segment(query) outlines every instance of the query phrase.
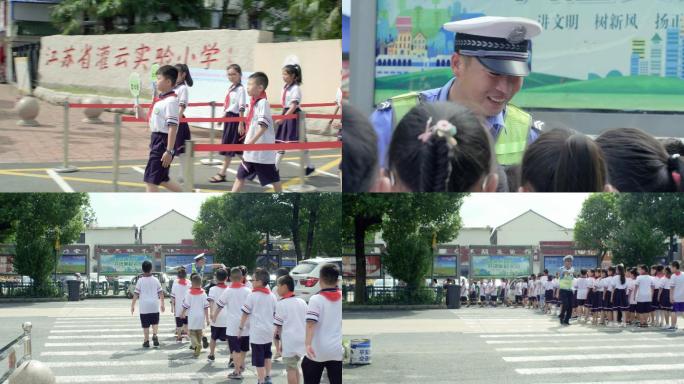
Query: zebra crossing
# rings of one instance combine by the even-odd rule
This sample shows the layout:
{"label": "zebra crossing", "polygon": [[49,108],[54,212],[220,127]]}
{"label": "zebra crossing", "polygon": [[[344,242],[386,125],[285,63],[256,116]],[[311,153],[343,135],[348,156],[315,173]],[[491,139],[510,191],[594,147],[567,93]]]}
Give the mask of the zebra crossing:
{"label": "zebra crossing", "polygon": [[[134,316],[84,317],[59,317],[55,319],[47,333],[34,347],[33,357],[49,366],[55,375],[57,383],[179,382],[224,383],[229,381],[226,376],[231,371],[227,367],[229,356],[225,342],[219,342],[216,351],[216,360],[212,362],[207,361],[208,349],[204,349],[199,358],[193,358],[187,339],[182,343],[176,343],[174,334],[175,324],[172,315],[162,314],[159,327],[159,335],[160,347],[142,348],[143,337],[138,315]],[[287,383],[284,364],[274,360],[271,376],[275,384]],[[246,369],[243,382],[256,382],[256,371],[250,364],[250,356],[248,352]],[[236,383],[241,381],[229,380]]]}
{"label": "zebra crossing", "polygon": [[[489,317],[478,311],[480,324],[471,328],[490,330],[476,333],[480,340],[489,346],[492,352],[488,359],[497,358],[516,374],[510,382],[579,383],[609,384],[614,383],[684,383],[681,373],[684,369],[684,331],[670,332],[653,329],[613,328],[597,327],[573,321],[569,327],[559,327],[557,318],[523,309],[504,309],[492,311]],[[477,318],[462,312],[457,316],[464,321]],[[536,326],[535,330],[528,329]]]}

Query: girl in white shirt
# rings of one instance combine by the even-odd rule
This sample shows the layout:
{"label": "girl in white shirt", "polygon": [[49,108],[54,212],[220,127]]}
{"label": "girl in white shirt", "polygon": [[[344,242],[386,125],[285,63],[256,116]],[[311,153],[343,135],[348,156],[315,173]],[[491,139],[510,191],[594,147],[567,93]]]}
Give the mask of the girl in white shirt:
{"label": "girl in white shirt", "polygon": [[[625,312],[629,309],[629,303],[627,297],[627,280],[624,265],[620,264],[617,267],[617,273],[613,279],[613,283],[614,289],[612,293],[613,313],[614,325],[622,327],[626,327],[626,316]],[[622,320],[618,325],[618,312],[621,312],[622,316]]]}
{"label": "girl in white shirt", "polygon": [[672,305],[670,299],[670,291],[671,281],[670,281],[672,274],[670,266],[664,268],[665,273],[663,275],[660,280],[659,289],[658,296],[659,294],[659,308],[661,315],[662,323],[663,321],[662,328],[665,329],[670,329],[670,313],[672,310]]}
{"label": "girl in white shirt", "polygon": [[612,315],[613,307],[612,298],[612,294],[614,289],[614,285],[615,267],[612,266],[607,269],[607,275],[605,279],[603,279],[604,292],[603,296],[604,304],[604,313],[605,325],[609,327],[612,326],[613,319]]}
{"label": "girl in white shirt", "polygon": [[636,324],[636,287],[635,285],[638,272],[636,268],[629,269],[627,284],[627,292],[629,304],[629,309],[627,313],[627,324]]}

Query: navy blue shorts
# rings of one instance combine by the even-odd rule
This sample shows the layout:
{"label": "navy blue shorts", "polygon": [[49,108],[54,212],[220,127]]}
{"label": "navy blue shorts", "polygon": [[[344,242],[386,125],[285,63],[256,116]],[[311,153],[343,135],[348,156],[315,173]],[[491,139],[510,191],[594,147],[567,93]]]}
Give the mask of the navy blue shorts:
{"label": "navy blue shorts", "polygon": [[249,342],[249,336],[238,337],[236,336],[227,336],[229,348],[231,353],[248,352],[250,343]]}
{"label": "navy blue shorts", "polygon": [[156,313],[140,314],[140,317],[142,328],[148,328],[152,325],[158,325],[159,323],[159,316],[160,316],[159,312]]}
{"label": "navy blue shorts", "polygon": [[637,302],[636,307],[636,312],[640,314],[644,314],[649,313],[653,311],[651,302]]}
{"label": "navy blue shorts", "polygon": [[213,340],[217,340],[226,341],[227,339],[226,331],[226,327],[219,327],[211,326],[211,339]]}
{"label": "navy blue shorts", "polygon": [[144,182],[155,185],[159,185],[170,180],[169,175],[169,168],[164,168],[161,161],[162,157],[166,150],[167,146],[168,135],[160,132],[153,132],[151,136],[149,157],[144,174]]}
{"label": "navy blue shorts", "polygon": [[252,180],[254,176],[258,176],[261,186],[275,183],[280,181],[279,173],[274,164],[265,164],[242,161],[238,169],[237,178],[240,180],[248,179]]}
{"label": "navy blue shorts", "polygon": [[252,365],[255,367],[264,367],[264,363],[265,359],[271,359],[272,355],[271,348],[271,343],[261,344],[257,344],[251,343],[252,353]]}
{"label": "navy blue shorts", "polygon": [[188,320],[187,315],[186,317],[182,319],[179,317],[175,317],[176,327],[179,328],[183,327],[184,324],[188,324]]}

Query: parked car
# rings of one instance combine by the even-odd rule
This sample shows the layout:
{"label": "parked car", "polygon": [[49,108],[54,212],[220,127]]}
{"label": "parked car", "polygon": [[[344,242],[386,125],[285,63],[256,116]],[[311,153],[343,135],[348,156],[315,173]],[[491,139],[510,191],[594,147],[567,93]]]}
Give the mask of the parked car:
{"label": "parked car", "polygon": [[341,287],[342,278],[341,274],[342,268],[342,262],[341,258],[333,258],[315,257],[317,258],[308,259],[300,261],[298,265],[291,270],[290,274],[293,278],[295,282],[295,294],[308,302],[309,298],[321,290],[319,280],[321,266],[328,263],[334,263],[338,265],[340,272],[340,274],[337,285]]}
{"label": "parked car", "polygon": [[[169,297],[168,283],[169,277],[164,273],[156,272],[152,272],[152,275],[156,277],[159,281],[161,285],[165,297]],[[134,277],[131,281],[127,291],[127,298],[133,298],[134,293],[136,284],[137,284],[138,279],[143,275],[139,275]]]}

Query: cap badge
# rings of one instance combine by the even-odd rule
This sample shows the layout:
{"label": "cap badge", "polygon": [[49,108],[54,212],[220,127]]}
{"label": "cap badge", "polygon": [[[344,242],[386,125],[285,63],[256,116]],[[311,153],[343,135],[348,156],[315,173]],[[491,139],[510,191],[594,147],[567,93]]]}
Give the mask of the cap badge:
{"label": "cap badge", "polygon": [[508,36],[507,41],[513,44],[518,44],[525,40],[525,37],[527,32],[525,27],[521,25],[519,25],[515,27],[514,28]]}

